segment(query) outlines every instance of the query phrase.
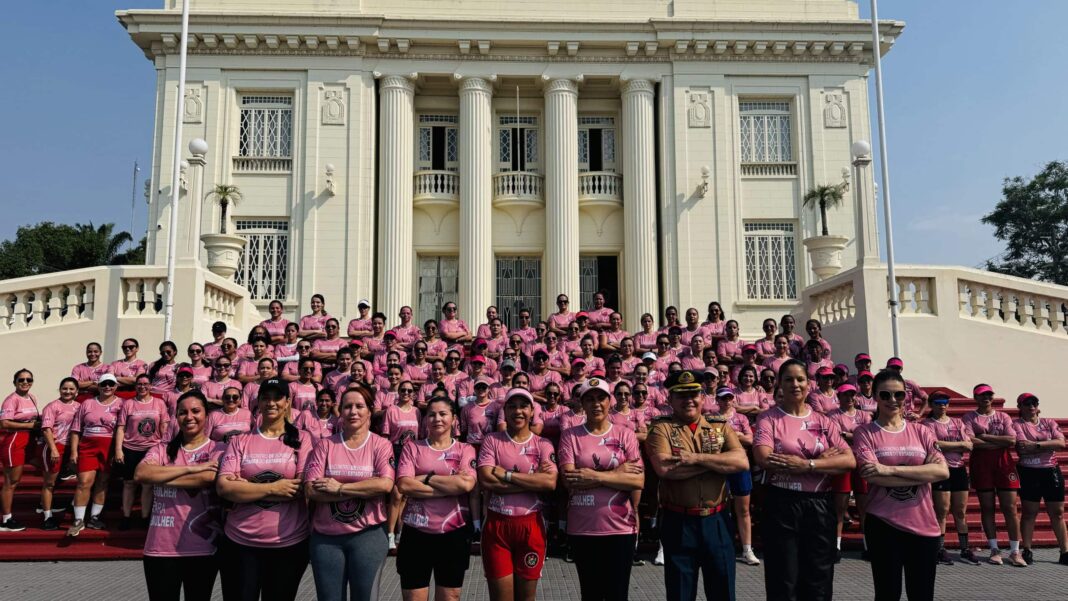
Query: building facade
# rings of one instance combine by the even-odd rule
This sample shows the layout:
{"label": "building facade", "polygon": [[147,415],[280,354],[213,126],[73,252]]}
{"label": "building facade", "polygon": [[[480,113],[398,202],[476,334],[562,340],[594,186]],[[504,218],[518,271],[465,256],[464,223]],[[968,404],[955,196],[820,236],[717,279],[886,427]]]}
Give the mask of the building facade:
{"label": "building facade", "polygon": [[[323,293],[331,314],[351,316],[360,297],[392,317],[406,304],[422,319],[436,317],[443,301],[458,301],[462,318],[478,323],[485,306],[497,304],[507,322],[524,306],[547,318],[559,292],[584,308],[600,290],[634,330],[643,311],[658,315],[666,305],[703,308],[715,299],[752,334],[764,317],[795,311],[804,288],[817,280],[801,241],[819,233],[818,212],[801,206],[806,189],[850,180],[845,205],[829,212],[829,230],[849,239],[841,261],[847,267],[878,262],[871,169],[853,168],[850,147],[857,140],[870,140],[867,81],[874,49],[886,53],[904,24],[884,22],[882,48],[872,49],[870,29],[851,0],[608,0],[523,2],[440,0],[193,0],[182,137],[206,139],[210,151],[190,160],[179,201],[179,262],[199,265],[209,259],[199,236],[222,231],[221,211],[209,193],[215,184],[236,184],[244,197],[228,211],[226,227],[246,240],[236,278],[259,308],[279,298],[292,316],[306,311],[309,295]],[[157,70],[157,102],[149,206],[148,262],[166,263],[173,136],[177,99],[180,0],[165,0],[163,9],[121,11],[117,17]]]}

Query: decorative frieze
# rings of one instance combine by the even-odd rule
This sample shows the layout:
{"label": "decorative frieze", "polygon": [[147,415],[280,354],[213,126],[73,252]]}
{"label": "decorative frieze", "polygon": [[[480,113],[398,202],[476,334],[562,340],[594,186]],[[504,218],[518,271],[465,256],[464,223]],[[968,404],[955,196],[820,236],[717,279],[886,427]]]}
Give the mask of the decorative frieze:
{"label": "decorative frieze", "polygon": [[687,112],[688,126],[691,128],[711,128],[711,119],[710,96],[709,92],[692,90],[687,93],[688,101]]}
{"label": "decorative frieze", "polygon": [[203,120],[203,105],[202,94],[203,90],[201,86],[187,84],[185,92],[183,107],[183,123],[192,124],[200,124]]}
{"label": "decorative frieze", "polygon": [[323,125],[345,125],[346,119],[346,106],[344,96],[344,90],[338,89],[325,89],[321,107],[321,121]]}

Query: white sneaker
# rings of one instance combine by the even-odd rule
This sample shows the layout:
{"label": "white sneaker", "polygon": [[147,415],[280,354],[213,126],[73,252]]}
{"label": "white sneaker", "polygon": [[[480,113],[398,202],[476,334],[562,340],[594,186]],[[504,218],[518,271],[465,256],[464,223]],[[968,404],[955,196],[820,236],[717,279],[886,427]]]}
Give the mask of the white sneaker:
{"label": "white sneaker", "polygon": [[744,552],[741,557],[742,561],[746,564],[752,566],[760,566],[760,560],[756,557],[754,552],[751,549]]}
{"label": "white sneaker", "polygon": [[661,566],[665,565],[664,552],[662,546],[658,544],[658,550],[656,556],[653,561],[654,565]]}
{"label": "white sneaker", "polygon": [[395,535],[392,533],[388,533],[388,550],[396,550],[397,547]]}

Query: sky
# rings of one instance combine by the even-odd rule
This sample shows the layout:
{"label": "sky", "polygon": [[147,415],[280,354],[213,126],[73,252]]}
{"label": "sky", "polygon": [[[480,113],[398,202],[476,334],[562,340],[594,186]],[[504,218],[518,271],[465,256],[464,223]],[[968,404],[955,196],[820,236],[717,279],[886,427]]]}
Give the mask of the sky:
{"label": "sky", "polygon": [[[980,265],[1003,250],[990,228],[979,221],[998,202],[1004,177],[1035,175],[1048,161],[1067,159],[1068,113],[1063,107],[1068,88],[1063,66],[1068,63],[1068,46],[1063,43],[1063,24],[1068,21],[1068,1],[1044,0],[1017,3],[1000,0],[882,0],[880,18],[906,21],[907,27],[883,63],[886,116],[896,259],[902,263]],[[13,238],[18,227],[42,221],[116,223],[118,229],[130,229],[133,161],[143,167],[134,197],[137,239],[144,233],[147,212],[141,188],[151,160],[155,78],[152,65],[129,39],[113,15],[116,9],[162,6],[162,0],[49,0],[6,4],[0,28],[0,80],[6,83],[0,102],[0,206],[5,209],[0,224],[0,240]],[[861,0],[861,14],[868,17],[868,0]]]}

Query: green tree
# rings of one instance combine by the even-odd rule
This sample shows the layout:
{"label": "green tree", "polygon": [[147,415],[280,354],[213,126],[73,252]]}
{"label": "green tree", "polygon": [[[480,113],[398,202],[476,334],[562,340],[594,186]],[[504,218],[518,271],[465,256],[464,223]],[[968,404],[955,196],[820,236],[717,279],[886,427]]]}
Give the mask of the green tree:
{"label": "green tree", "polygon": [[981,221],[995,228],[995,237],[1006,243],[1006,252],[987,262],[987,269],[1004,274],[1068,285],[1068,163],[1054,161],[1046,165],[1042,171],[1030,179],[1022,177],[1006,178],[1003,183],[1002,198],[991,212],[983,217]]}
{"label": "green tree", "polygon": [[58,224],[51,222],[43,222],[34,225],[19,227],[15,239],[0,242],[0,280],[103,265],[129,264],[144,263],[143,241],[142,246],[122,252],[122,247],[133,240],[128,232],[115,232],[114,224],[104,224],[97,226],[91,224]]}
{"label": "green tree", "polygon": [[829,236],[827,213],[827,209],[842,205],[847,185],[844,181],[843,183],[836,185],[820,185],[813,188],[808,191],[803,198],[803,205],[807,207],[818,206],[821,215],[822,235]]}

